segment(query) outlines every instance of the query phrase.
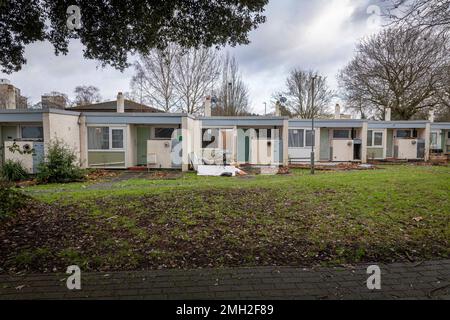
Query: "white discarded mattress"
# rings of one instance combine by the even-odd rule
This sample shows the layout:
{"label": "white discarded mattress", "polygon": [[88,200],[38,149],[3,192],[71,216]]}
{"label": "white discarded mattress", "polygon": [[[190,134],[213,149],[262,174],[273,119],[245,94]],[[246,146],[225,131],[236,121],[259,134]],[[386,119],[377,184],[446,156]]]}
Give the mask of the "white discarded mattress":
{"label": "white discarded mattress", "polygon": [[198,165],[198,175],[201,176],[221,176],[224,174],[232,174],[232,176],[236,176],[239,172],[240,174],[241,170],[233,166],[222,166],[202,165]]}

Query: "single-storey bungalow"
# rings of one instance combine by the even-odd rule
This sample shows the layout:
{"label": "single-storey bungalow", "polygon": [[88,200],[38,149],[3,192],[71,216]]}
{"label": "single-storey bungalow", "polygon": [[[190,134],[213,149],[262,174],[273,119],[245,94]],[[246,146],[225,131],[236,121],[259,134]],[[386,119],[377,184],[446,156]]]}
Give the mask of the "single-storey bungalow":
{"label": "single-storey bungalow", "polygon": [[21,161],[27,170],[32,173],[36,172],[37,165],[45,156],[48,143],[54,140],[62,141],[74,151],[82,167],[89,168],[125,169],[137,167],[188,170],[198,164],[220,164],[268,166],[285,166],[291,163],[310,162],[313,149],[316,161],[325,162],[354,162],[365,163],[372,160],[428,160],[432,153],[448,154],[450,150],[450,123],[435,123],[432,118],[426,121],[388,121],[371,121],[340,118],[340,110],[336,111],[335,119],[316,120],[294,119],[278,116],[217,117],[211,116],[210,100],[205,100],[205,115],[200,117],[181,113],[167,113],[127,100],[119,93],[117,100],[68,109],[53,108],[35,109],[0,109],[0,164],[8,159]]}

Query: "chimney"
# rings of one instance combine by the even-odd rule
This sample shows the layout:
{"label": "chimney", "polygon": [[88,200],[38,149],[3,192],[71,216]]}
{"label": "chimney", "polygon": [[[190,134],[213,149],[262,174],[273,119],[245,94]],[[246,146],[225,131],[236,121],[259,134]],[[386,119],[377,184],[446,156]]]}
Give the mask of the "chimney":
{"label": "chimney", "polygon": [[431,110],[429,113],[429,120],[432,124],[435,120],[435,115],[434,110]]}
{"label": "chimney", "polygon": [[277,102],[275,106],[275,116],[280,117],[281,115],[281,106],[280,102]]}
{"label": "chimney", "polygon": [[43,95],[45,96],[41,96],[41,100],[42,108],[45,109],[65,109],[67,104],[66,98],[62,95]]}
{"label": "chimney", "polygon": [[386,121],[390,122],[391,120],[391,115],[392,113],[391,108],[386,108],[385,113],[385,121]]}
{"label": "chimney", "polygon": [[117,96],[117,113],[124,113],[125,111],[125,104],[124,97],[122,92],[119,92]]}
{"label": "chimney", "polygon": [[211,111],[211,107],[212,101],[210,96],[208,96],[205,98],[204,105],[204,116],[207,117],[211,117],[212,113]]}
{"label": "chimney", "polygon": [[5,79],[0,79],[0,109],[15,109],[17,108],[16,95],[17,90],[14,86],[10,84],[9,80]]}
{"label": "chimney", "polygon": [[339,104],[336,104],[335,109],[335,119],[341,119],[341,109]]}

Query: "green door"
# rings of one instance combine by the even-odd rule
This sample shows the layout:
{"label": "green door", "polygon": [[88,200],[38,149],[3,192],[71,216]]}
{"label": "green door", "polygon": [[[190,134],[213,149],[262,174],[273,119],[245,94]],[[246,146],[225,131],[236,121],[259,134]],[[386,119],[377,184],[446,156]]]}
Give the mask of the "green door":
{"label": "green door", "polygon": [[330,151],[329,134],[329,129],[327,128],[321,128],[320,131],[320,152],[319,159],[322,161],[330,161],[331,159]]}
{"label": "green door", "polygon": [[250,162],[250,138],[249,136],[245,136],[245,162],[248,163]]}
{"label": "green door", "polygon": [[146,165],[147,163],[147,141],[151,139],[151,131],[149,127],[138,127],[137,130],[137,159],[138,165]]}

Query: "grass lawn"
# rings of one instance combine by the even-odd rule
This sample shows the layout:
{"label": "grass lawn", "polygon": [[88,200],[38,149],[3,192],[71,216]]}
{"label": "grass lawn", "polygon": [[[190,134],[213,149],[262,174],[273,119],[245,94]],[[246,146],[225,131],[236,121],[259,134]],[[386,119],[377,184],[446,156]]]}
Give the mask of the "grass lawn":
{"label": "grass lawn", "polygon": [[35,199],[13,218],[0,222],[0,272],[32,271],[37,272],[64,271],[68,265],[77,264],[84,270],[125,270],[171,268],[194,268],[269,265],[331,265],[364,262],[416,261],[449,257],[450,223],[450,167],[406,166],[382,166],[380,170],[340,172],[318,172],[316,176],[310,176],[306,170],[293,170],[290,176],[263,176],[228,178],[199,177],[192,173],[178,175],[169,179],[137,179],[115,182],[61,184],[28,187],[23,190]]}

